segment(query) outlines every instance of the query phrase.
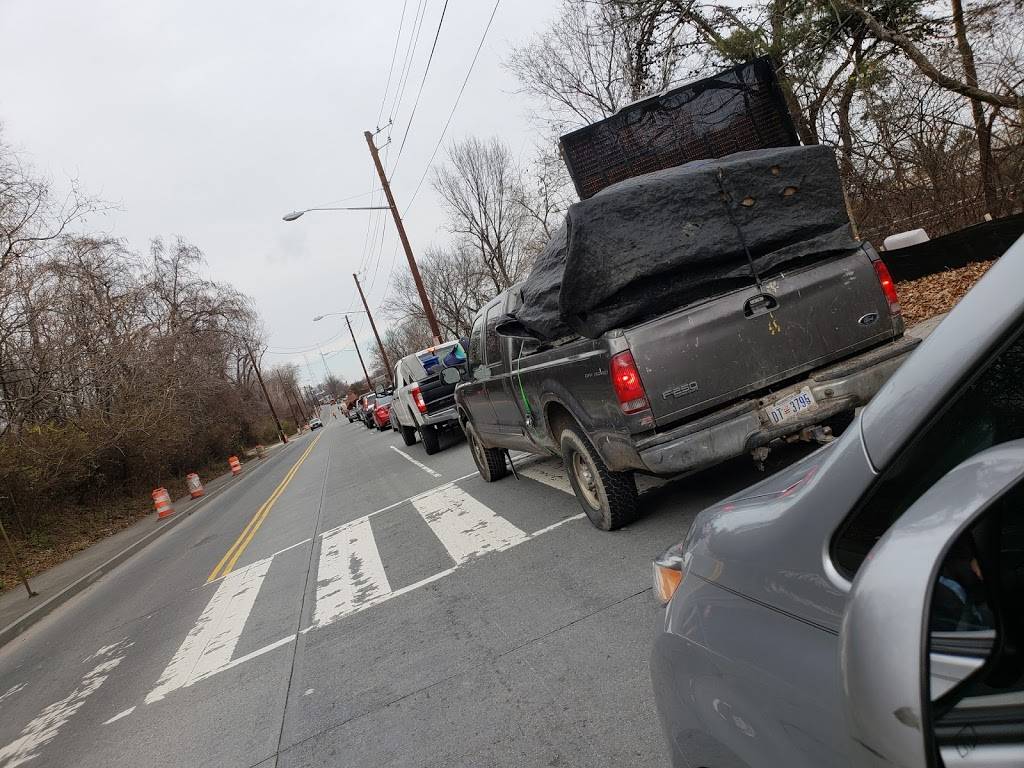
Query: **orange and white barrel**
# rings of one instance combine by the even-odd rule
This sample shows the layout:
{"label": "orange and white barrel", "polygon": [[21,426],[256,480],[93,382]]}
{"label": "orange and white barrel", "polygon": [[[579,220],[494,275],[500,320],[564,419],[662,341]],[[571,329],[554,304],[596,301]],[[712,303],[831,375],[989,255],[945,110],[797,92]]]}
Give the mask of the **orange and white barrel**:
{"label": "orange and white barrel", "polygon": [[204,488],[197,473],[191,473],[186,476],[186,481],[190,496],[193,499],[198,498],[204,495]]}
{"label": "orange and white barrel", "polygon": [[175,514],[168,491],[165,488],[161,487],[152,491],[152,496],[159,519]]}
{"label": "orange and white barrel", "polygon": [[240,462],[237,456],[229,456],[228,461],[232,475],[240,475],[242,471],[242,467]]}

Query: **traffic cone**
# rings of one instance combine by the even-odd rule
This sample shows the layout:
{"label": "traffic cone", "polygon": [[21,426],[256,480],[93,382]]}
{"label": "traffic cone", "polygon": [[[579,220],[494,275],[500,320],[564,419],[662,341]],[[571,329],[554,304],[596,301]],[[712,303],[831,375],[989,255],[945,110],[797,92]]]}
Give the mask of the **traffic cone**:
{"label": "traffic cone", "polygon": [[192,499],[198,498],[204,495],[204,488],[199,477],[196,473],[191,473],[186,476],[187,485]]}
{"label": "traffic cone", "polygon": [[161,487],[152,491],[152,496],[155,508],[158,514],[158,518],[164,518],[174,514],[175,511],[171,503],[168,491],[165,488]]}
{"label": "traffic cone", "polygon": [[236,476],[241,474],[242,470],[241,464],[237,456],[231,456],[227,459],[231,470],[231,474]]}

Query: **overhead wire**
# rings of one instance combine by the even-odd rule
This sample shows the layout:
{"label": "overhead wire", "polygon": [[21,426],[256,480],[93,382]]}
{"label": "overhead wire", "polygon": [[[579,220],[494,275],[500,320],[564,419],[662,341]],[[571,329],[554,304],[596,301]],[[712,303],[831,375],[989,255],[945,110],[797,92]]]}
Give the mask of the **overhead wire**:
{"label": "overhead wire", "polygon": [[451,110],[419,181],[403,212],[403,217],[407,213],[416,197],[430,169],[437,152],[441,145],[453,118],[483,46],[501,0],[496,0],[485,28]]}
{"label": "overhead wire", "polygon": [[415,55],[426,7],[426,0],[420,0],[414,20],[414,24],[407,47],[402,71],[389,114],[393,116],[397,113],[404,98],[404,94]]}
{"label": "overhead wire", "polygon": [[392,176],[395,171],[402,155],[423,90],[437,46],[443,23],[448,5],[448,0],[445,0],[438,23],[435,35],[416,96],[402,137],[394,164],[391,170]]}

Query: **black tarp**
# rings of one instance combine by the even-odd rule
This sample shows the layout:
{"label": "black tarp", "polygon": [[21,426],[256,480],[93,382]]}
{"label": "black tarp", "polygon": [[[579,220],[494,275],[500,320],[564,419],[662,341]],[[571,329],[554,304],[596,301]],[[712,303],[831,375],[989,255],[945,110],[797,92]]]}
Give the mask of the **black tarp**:
{"label": "black tarp", "polygon": [[852,237],[833,150],[822,146],[776,148],[738,153],[724,158],[698,161],[620,182],[569,208],[565,226],[542,253],[520,289],[524,304],[499,324],[498,333],[552,340],[573,332],[590,338],[753,281],[747,250],[759,275],[796,261],[823,258],[860,247]]}
{"label": "black tarp", "polygon": [[910,280],[950,269],[962,267],[972,262],[996,260],[1024,233],[1024,214],[1016,214],[1004,218],[983,222],[919,244],[881,253],[895,281]]}
{"label": "black tarp", "polygon": [[561,153],[581,199],[587,199],[605,187],[625,179],[700,159],[721,157],[738,152],[769,147],[794,146],[799,143],[770,59],[762,57],[697,81],[629,104],[607,118],[561,137]]}

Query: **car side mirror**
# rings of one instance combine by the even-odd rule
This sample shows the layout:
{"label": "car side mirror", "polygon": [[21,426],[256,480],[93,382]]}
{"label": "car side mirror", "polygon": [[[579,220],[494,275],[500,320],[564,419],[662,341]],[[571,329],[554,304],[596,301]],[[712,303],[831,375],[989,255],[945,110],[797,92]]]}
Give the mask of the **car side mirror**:
{"label": "car side mirror", "polygon": [[440,375],[441,381],[446,384],[452,385],[457,384],[461,381],[462,377],[460,370],[458,368],[450,367],[446,367],[441,370]]}
{"label": "car side mirror", "polygon": [[[977,560],[967,556],[989,600],[994,628],[984,653],[954,684],[933,689],[932,684],[936,607],[942,605],[942,591],[953,585],[948,596],[967,604],[967,590],[950,577],[949,564],[968,541],[972,552],[978,534],[1013,514],[1011,525],[1019,525],[1024,474],[1024,440],[1016,440],[983,451],[954,468],[927,491],[883,535],[860,568],[853,583],[840,631],[838,660],[846,721],[849,733],[850,765],[882,768],[895,766],[938,767],[940,752],[947,761],[964,749],[974,750],[985,746],[983,730],[958,726],[956,720],[983,712],[985,695],[959,710],[955,705],[991,683],[1007,665],[1020,671],[1020,584],[999,584],[999,562],[982,576],[977,561],[992,566],[991,552],[977,554]],[[1024,745],[1018,724],[1014,754],[1018,758]],[[1005,765],[997,760],[986,765]]]}

